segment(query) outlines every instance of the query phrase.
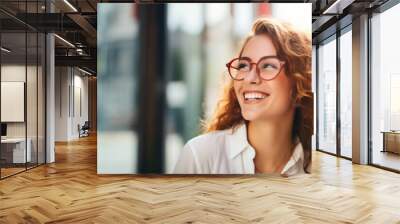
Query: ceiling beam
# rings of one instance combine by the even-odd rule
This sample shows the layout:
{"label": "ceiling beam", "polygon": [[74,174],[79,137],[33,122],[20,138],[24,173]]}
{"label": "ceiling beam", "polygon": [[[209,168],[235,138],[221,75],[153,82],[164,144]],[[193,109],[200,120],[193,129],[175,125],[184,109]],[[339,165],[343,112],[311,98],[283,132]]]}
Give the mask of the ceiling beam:
{"label": "ceiling beam", "polygon": [[68,14],[67,16],[72,20],[79,26],[83,29],[82,30],[90,37],[86,40],[93,46],[94,46],[98,43],[96,43],[97,39],[97,30],[88,22],[86,18],[79,14]]}
{"label": "ceiling beam", "polygon": [[58,66],[76,66],[87,67],[94,71],[96,71],[97,66],[97,62],[96,58],[89,56],[55,56],[55,65]]}

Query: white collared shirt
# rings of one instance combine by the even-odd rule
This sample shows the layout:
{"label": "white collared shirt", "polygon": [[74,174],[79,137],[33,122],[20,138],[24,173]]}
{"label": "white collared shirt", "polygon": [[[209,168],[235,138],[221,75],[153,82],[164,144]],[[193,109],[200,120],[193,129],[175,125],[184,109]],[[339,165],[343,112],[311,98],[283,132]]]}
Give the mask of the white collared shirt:
{"label": "white collared shirt", "polygon": [[[196,137],[188,141],[185,145],[178,160],[173,173],[178,174],[255,174],[255,166],[253,160],[255,156],[255,149],[247,142],[247,130],[246,125],[243,124],[235,130],[231,129],[211,132]],[[282,170],[281,175],[290,176],[297,174],[304,173],[303,165],[304,157],[303,149],[300,141],[296,146],[290,159]]]}

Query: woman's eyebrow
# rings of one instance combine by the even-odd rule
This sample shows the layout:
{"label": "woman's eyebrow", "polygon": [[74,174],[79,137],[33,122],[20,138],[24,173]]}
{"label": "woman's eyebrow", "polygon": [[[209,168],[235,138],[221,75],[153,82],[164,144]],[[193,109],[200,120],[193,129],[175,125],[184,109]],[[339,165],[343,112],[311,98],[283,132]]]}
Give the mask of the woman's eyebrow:
{"label": "woman's eyebrow", "polygon": [[248,59],[252,60],[250,57],[241,55],[238,57],[241,59]]}

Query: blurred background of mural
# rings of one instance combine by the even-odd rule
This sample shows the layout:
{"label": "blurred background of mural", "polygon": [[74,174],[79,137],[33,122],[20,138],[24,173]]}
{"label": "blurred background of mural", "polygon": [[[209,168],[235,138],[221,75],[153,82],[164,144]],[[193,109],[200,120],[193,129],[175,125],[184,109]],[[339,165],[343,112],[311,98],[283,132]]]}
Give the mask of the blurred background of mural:
{"label": "blurred background of mural", "polygon": [[220,86],[229,78],[224,65],[237,54],[242,40],[250,31],[253,21],[259,17],[273,17],[287,21],[311,34],[311,3],[278,4],[259,3],[183,4],[145,5],[99,3],[98,14],[98,173],[167,173],[171,172],[185,142],[191,138],[201,133],[201,120],[206,119],[212,114],[221,91]]}

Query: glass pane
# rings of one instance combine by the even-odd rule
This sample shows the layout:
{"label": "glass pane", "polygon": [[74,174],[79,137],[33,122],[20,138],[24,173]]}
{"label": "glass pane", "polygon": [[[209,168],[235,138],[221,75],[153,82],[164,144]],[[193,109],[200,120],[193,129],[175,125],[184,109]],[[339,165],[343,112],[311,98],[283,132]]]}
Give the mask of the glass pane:
{"label": "glass pane", "polygon": [[336,154],[336,38],[333,38],[333,40],[329,42],[319,46],[318,51],[318,148],[321,150]]}
{"label": "glass pane", "polygon": [[98,4],[98,111],[98,173],[137,173],[137,161],[138,147],[136,127],[137,105],[138,76],[137,65],[138,60],[137,53],[139,45],[138,37],[137,4]]}
{"label": "glass pane", "polygon": [[340,96],[340,103],[341,137],[341,155],[351,158],[352,156],[352,34],[351,30],[343,34],[340,38]]}
{"label": "glass pane", "polygon": [[[29,147],[30,143],[26,144],[25,100],[26,82],[26,35],[24,31],[19,33],[1,33],[1,48],[7,50],[1,50],[1,121],[2,125],[1,154],[2,178],[16,173],[25,170],[26,161],[30,159],[30,154],[31,152]],[[28,144],[28,151],[25,149]]]}
{"label": "glass pane", "polygon": [[400,37],[400,33],[392,27],[397,27],[400,20],[400,4],[399,4],[380,14],[374,15],[371,22],[373,32],[372,33],[372,78],[371,83],[372,89],[371,110],[371,118],[372,124],[371,128],[372,138],[372,163],[393,169],[400,170],[400,106],[399,102],[400,90],[400,72],[398,58],[398,52],[400,52],[400,45],[397,43]]}
{"label": "glass pane", "polygon": [[[199,130],[197,118],[200,118],[200,105],[204,82],[201,78],[204,73],[205,64],[204,57],[201,57],[201,35],[204,30],[204,19],[202,13],[205,9],[205,5],[197,4],[169,4],[167,9],[168,21],[169,48],[170,60],[166,64],[171,64],[168,76],[167,85],[167,102],[168,108],[166,111],[166,128],[167,132],[165,136],[165,167],[167,172],[171,172],[175,163],[186,140],[191,137],[197,134]],[[193,13],[187,14],[188,9]]]}

